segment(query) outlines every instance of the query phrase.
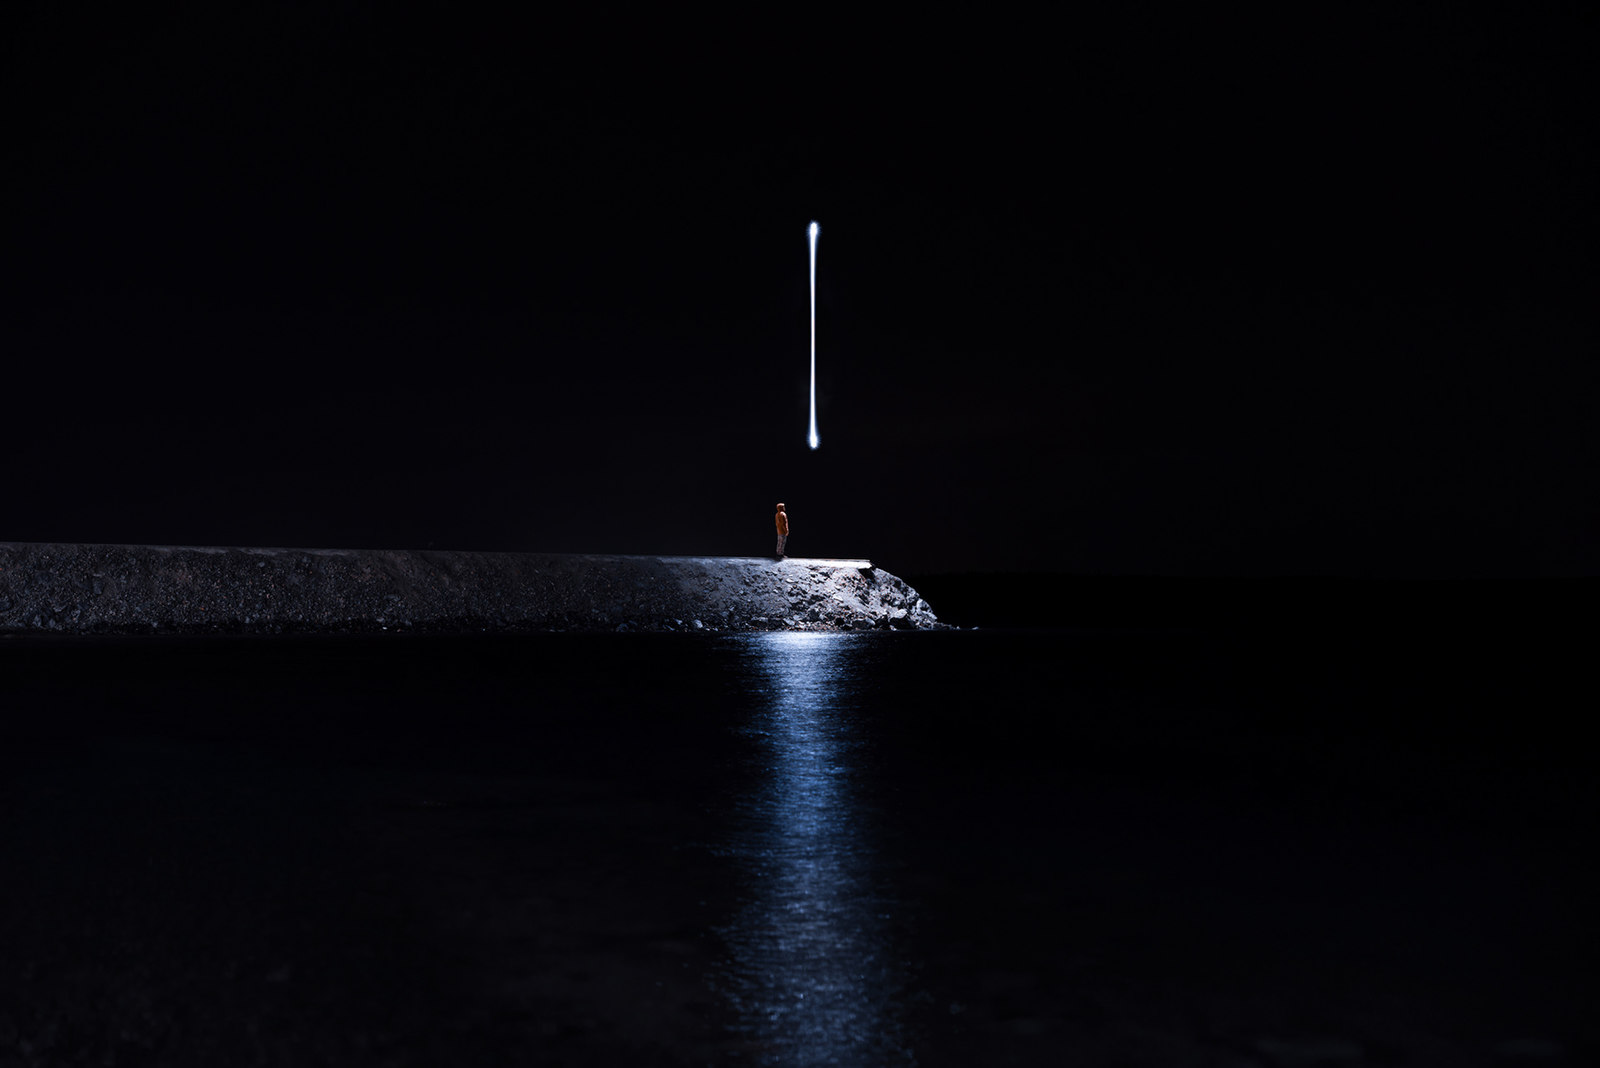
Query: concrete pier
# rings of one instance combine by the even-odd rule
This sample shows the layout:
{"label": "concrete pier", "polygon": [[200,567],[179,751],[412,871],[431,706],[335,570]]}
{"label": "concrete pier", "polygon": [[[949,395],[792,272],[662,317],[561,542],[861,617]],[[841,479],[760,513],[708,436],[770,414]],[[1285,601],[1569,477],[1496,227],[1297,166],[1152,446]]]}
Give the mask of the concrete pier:
{"label": "concrete pier", "polygon": [[0,543],[0,632],[103,634],[431,631],[686,631],[928,629],[942,626],[916,590],[864,559],[831,560],[349,549],[163,546],[55,543]]}

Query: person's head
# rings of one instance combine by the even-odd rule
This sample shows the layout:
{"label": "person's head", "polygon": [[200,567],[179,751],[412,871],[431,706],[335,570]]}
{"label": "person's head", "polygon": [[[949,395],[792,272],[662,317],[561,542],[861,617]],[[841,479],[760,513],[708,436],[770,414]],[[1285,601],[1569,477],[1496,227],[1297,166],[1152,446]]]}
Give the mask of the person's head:
{"label": "person's head", "polygon": [[785,504],[782,502],[778,502],[776,506],[777,510],[781,512],[785,510]]}

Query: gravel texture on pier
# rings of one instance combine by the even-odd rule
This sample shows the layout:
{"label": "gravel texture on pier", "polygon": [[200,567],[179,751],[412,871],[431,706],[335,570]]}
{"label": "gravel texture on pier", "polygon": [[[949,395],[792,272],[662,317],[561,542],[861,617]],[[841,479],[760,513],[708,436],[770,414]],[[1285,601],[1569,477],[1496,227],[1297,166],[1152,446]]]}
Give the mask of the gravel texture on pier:
{"label": "gravel texture on pier", "polygon": [[0,543],[0,632],[125,633],[283,633],[411,631],[694,631],[916,629],[941,628],[929,605],[904,581],[880,569],[795,559],[368,550]]}

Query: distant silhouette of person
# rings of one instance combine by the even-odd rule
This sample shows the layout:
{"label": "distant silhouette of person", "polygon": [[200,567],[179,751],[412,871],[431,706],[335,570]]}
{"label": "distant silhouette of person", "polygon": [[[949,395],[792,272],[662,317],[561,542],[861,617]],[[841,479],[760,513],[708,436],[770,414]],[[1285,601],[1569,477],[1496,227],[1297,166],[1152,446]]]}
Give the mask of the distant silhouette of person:
{"label": "distant silhouette of person", "polygon": [[776,505],[775,523],[777,535],[776,550],[777,559],[783,559],[785,555],[785,545],[789,530],[789,523],[784,503],[780,502]]}

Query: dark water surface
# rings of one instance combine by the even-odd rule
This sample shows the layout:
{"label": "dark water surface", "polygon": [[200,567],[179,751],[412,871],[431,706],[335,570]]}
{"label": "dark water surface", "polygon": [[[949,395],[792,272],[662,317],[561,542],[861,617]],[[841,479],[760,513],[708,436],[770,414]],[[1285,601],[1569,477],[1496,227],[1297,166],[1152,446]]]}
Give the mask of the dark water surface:
{"label": "dark water surface", "polygon": [[1598,881],[1589,871],[1598,794],[1581,724],[1597,707],[1586,642],[1457,634],[1429,641],[1344,635],[985,632],[817,634],[0,641],[0,1064],[1006,1064],[1167,1065],[1596,1063]]}

